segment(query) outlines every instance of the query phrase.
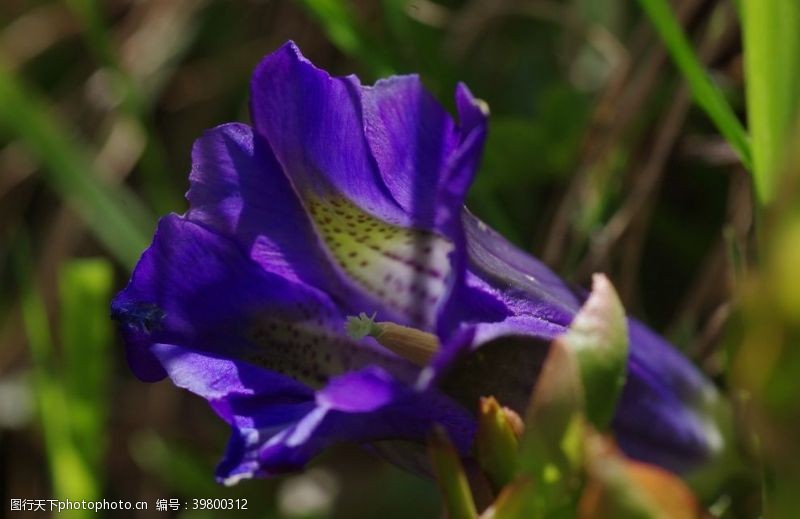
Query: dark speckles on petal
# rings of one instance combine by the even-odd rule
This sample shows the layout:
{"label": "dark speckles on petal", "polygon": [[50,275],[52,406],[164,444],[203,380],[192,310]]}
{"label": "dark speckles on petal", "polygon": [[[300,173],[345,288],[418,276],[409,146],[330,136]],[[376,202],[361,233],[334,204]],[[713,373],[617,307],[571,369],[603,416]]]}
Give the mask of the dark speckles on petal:
{"label": "dark speckles on petal", "polygon": [[[388,308],[405,316],[420,326],[430,325],[435,317],[436,307],[446,291],[446,278],[450,270],[449,254],[453,244],[440,236],[427,231],[399,227],[373,217],[350,202],[338,197],[320,199],[309,197],[306,202],[319,234],[325,243],[332,257],[353,281]],[[419,287],[415,291],[406,290],[411,283]]]}
{"label": "dark speckles on petal", "polygon": [[302,305],[280,312],[271,312],[267,315],[255,318],[248,332],[248,338],[257,346],[243,354],[245,360],[295,379],[312,387],[319,388],[332,377],[343,374],[351,369],[371,363],[385,362],[383,349],[375,352],[356,342],[343,338],[343,321],[321,308]]}

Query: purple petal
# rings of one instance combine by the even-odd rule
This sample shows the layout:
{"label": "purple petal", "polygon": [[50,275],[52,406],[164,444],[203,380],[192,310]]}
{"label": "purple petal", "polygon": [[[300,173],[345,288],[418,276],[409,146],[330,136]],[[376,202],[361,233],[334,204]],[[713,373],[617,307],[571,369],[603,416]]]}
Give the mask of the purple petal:
{"label": "purple petal", "polygon": [[567,325],[580,307],[581,302],[572,290],[555,274],[546,266],[535,258],[519,249],[466,210],[462,219],[466,235],[466,246],[469,259],[469,270],[495,290],[503,293],[503,298],[508,300],[516,314],[544,315],[547,320]]}
{"label": "purple petal", "polygon": [[337,78],[316,67],[304,57],[293,43],[289,42],[261,62],[254,72],[251,89],[251,113],[256,131],[266,139],[287,175],[303,197],[311,196],[324,198],[333,194],[340,194],[359,205],[364,210],[383,219],[397,223],[408,223],[407,217],[383,183],[364,136],[361,108],[361,85],[355,76]]}
{"label": "purple petal", "polygon": [[[313,399],[313,391],[293,379],[258,367],[247,363],[199,352],[179,346],[159,343],[152,346],[153,354],[163,366],[176,386],[186,389],[205,398],[213,403],[234,397],[256,397],[276,403],[288,403]],[[252,426],[251,417],[236,414],[234,409],[216,404],[215,408],[226,422],[240,426],[247,425]]]}
{"label": "purple petal", "polygon": [[369,147],[377,163],[379,174],[394,198],[406,213],[414,215],[414,224],[426,228],[435,228],[439,197],[449,158],[458,144],[457,130],[451,117],[423,86],[417,76],[396,76],[379,82],[371,87],[364,87],[362,92],[364,127]]}
{"label": "purple petal", "polygon": [[244,124],[230,123],[208,131],[195,142],[192,153],[191,186],[186,196],[191,205],[186,218],[212,228],[219,233],[232,238],[265,269],[290,279],[302,280],[307,284],[323,288],[327,285],[330,268],[306,213],[290,183],[268,147],[255,141],[252,128]]}
{"label": "purple petal", "polygon": [[[723,448],[724,441],[717,425],[704,413],[700,402],[683,399],[676,393],[675,388],[667,385],[667,378],[671,373],[670,369],[661,368],[655,373],[646,371],[636,359],[630,359],[628,377],[620,399],[612,426],[620,446],[628,455],[640,460],[653,463],[679,473],[685,473],[714,458]],[[691,371],[686,360],[680,371]]]}
{"label": "purple petal", "polygon": [[[473,290],[494,297],[504,305],[510,314],[499,320],[485,319],[470,302],[471,309],[461,309],[462,316],[458,333],[449,336],[437,358],[421,375],[419,385],[425,388],[441,378],[449,394],[474,396],[493,389],[495,394],[503,394],[505,404],[523,410],[530,390],[522,381],[536,376],[537,368],[550,340],[565,332],[581,304],[581,299],[542,263],[513,246],[466,211],[463,220],[466,233],[467,271],[464,283]],[[678,471],[688,470],[716,456],[723,445],[719,428],[707,415],[706,409],[718,398],[716,390],[694,365],[668,343],[636,320],[629,319],[630,350],[628,364],[628,381],[621,396],[613,426],[622,448],[634,457]],[[459,355],[474,349],[480,349],[480,355]],[[453,304],[464,305],[460,300]]]}
{"label": "purple petal", "polygon": [[642,373],[650,373],[662,379],[664,385],[672,390],[680,399],[690,402],[699,402],[709,397],[709,391],[715,393],[713,387],[705,376],[676,349],[660,336],[635,319],[629,319],[628,324],[630,339],[630,343],[637,346],[630,351],[630,363],[638,366]]}
{"label": "purple petal", "polygon": [[451,400],[435,392],[417,393],[379,368],[371,367],[336,378],[326,387],[315,394],[292,380],[246,363],[200,353],[175,346],[159,344],[152,348],[175,384],[207,399],[218,414],[233,427],[233,434],[226,455],[217,471],[220,481],[232,483],[247,477],[280,473],[301,468],[324,448],[336,442],[368,442],[380,440],[423,441],[433,422],[444,424],[464,454],[468,451],[474,431],[474,422],[469,413]]}
{"label": "purple petal", "polygon": [[412,218],[414,226],[437,230],[452,240],[459,224],[457,219],[478,165],[485,137],[486,115],[464,85],[459,85],[456,96],[461,125],[457,126],[450,115],[424,87],[417,76],[393,76],[362,89],[365,134],[383,180],[393,197]]}
{"label": "purple petal", "polygon": [[226,455],[218,469],[219,478],[233,483],[237,478],[248,477],[263,471],[256,457],[256,450],[274,435],[294,425],[304,417],[314,406],[314,392],[290,378],[257,367],[247,363],[202,353],[174,345],[157,344],[151,349],[164,367],[175,384],[208,400],[215,412],[232,427],[233,433]]}
{"label": "purple petal", "polygon": [[[464,232],[463,253],[465,257],[466,270],[459,283],[453,289],[453,294],[442,317],[439,334],[444,346],[428,370],[422,374],[421,385],[433,383],[459,355],[503,336],[528,336],[540,339],[552,339],[565,332],[574,315],[580,307],[580,301],[561,279],[542,263],[520,250],[464,209],[461,216]],[[473,330],[466,334],[465,329]]]}
{"label": "purple petal", "polygon": [[[176,345],[237,359],[248,360],[273,370],[291,375],[313,385],[319,385],[332,375],[375,362],[380,363],[403,378],[410,379],[414,371],[412,366],[368,339],[356,342],[344,336],[344,317],[326,294],[314,288],[267,271],[244,254],[236,242],[176,215],[171,215],[161,220],[152,245],[143,255],[128,286],[112,302],[113,313],[123,324],[132,367],[143,378],[154,379],[153,372],[139,368],[144,363],[155,364],[147,346],[160,343]],[[149,317],[152,322],[144,322],[143,317]]]}
{"label": "purple petal", "polygon": [[455,97],[462,123],[459,127],[414,76],[398,77],[363,88],[355,77],[333,77],[312,65],[291,42],[263,60],[255,72],[252,84],[252,115],[257,133],[268,143],[312,218],[316,232],[340,274],[341,285],[352,290],[341,292],[340,300],[354,313],[378,311],[378,317],[430,329],[435,327],[436,315],[456,277],[463,275],[462,233],[459,213],[479,160],[485,135],[486,117],[478,102],[472,98],[467,89],[460,85]]}
{"label": "purple petal", "polygon": [[[423,443],[432,425],[437,422],[447,429],[461,453],[466,454],[469,450],[474,432],[474,418],[462,406],[434,391],[419,393],[400,383],[379,368],[368,368],[359,372],[350,373],[333,381],[331,385],[317,394],[316,407],[293,427],[272,438],[259,453],[259,458],[263,466],[295,469],[302,466],[323,448],[335,442],[352,441],[361,443],[391,440],[412,441]],[[361,393],[368,388],[369,394]]]}

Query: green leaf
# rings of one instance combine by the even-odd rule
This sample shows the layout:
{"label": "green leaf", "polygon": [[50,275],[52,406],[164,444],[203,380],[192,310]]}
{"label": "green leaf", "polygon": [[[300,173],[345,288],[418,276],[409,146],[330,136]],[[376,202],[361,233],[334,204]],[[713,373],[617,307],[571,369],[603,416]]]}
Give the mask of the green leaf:
{"label": "green leaf", "polygon": [[583,461],[582,442],[585,427],[584,408],[584,393],[580,378],[580,370],[575,354],[564,341],[557,339],[552,344],[533,392],[525,420],[525,431],[522,438],[518,463],[520,477],[530,477],[537,491],[529,496],[531,501],[524,508],[537,511],[534,517],[542,517],[572,506],[572,496],[580,486],[580,473]]}
{"label": "green leaf", "polygon": [[471,490],[457,451],[450,441],[444,429],[437,426],[433,430],[428,442],[428,451],[435,475],[441,491],[449,519],[475,519],[477,514]]}
{"label": "green leaf", "polygon": [[[100,481],[90,462],[77,445],[72,425],[71,402],[63,387],[63,379],[56,370],[55,354],[50,325],[44,303],[31,278],[30,263],[26,239],[21,239],[15,254],[15,270],[21,286],[20,303],[21,311],[32,362],[34,389],[52,481],[53,495],[56,499],[77,501],[98,499],[101,495]],[[93,516],[93,512],[86,510],[71,510],[64,513],[73,518]]]}
{"label": "green leaf", "polygon": [[[667,0],[639,0],[640,4],[657,30],[670,55],[680,70],[688,84],[696,102],[706,113],[720,132],[737,153],[745,168],[752,171],[752,153],[749,138],[743,126],[717,86],[712,81],[697,56]],[[764,0],[752,0],[757,3]]]}
{"label": "green leaf", "polygon": [[606,277],[601,274],[595,274],[593,278],[593,288],[590,296],[574,319],[567,333],[560,338],[576,355],[580,370],[582,384],[585,391],[586,413],[591,423],[600,430],[607,428],[613,416],[617,402],[625,381],[628,346],[628,333],[625,312],[613,287]]}
{"label": "green leaf", "polygon": [[500,406],[494,397],[481,398],[479,409],[478,426],[475,442],[476,448],[476,458],[480,466],[486,473],[494,489],[498,490],[510,482],[515,473],[519,442],[518,437],[520,433],[521,423],[515,427],[512,416],[519,420],[518,416],[508,414],[513,412]]}
{"label": "green leaf", "polygon": [[777,179],[783,168],[789,136],[796,121],[800,99],[800,3],[796,0],[742,0],[742,15],[745,75],[749,130],[752,134],[755,184],[759,199],[763,202],[770,202],[776,195]]}
{"label": "green leaf", "polygon": [[628,342],[625,313],[610,283],[603,275],[594,275],[593,292],[576,316],[568,332],[553,341],[533,392],[527,412],[519,462],[519,475],[531,478],[536,490],[526,508],[535,510],[538,517],[572,513],[574,505],[573,497],[580,487],[584,460],[584,439],[588,425],[587,416],[592,423],[607,426],[615,409],[616,401],[624,381]]}
{"label": "green leaf", "polygon": [[61,326],[61,341],[64,364],[63,378],[69,401],[70,418],[70,428],[75,442],[87,463],[96,475],[101,471],[103,454],[106,442],[105,425],[108,401],[106,388],[111,367],[109,347],[112,343],[112,323],[107,315],[113,282],[113,269],[107,260],[99,259],[72,260],[61,267],[59,282],[61,306],[60,318]]}

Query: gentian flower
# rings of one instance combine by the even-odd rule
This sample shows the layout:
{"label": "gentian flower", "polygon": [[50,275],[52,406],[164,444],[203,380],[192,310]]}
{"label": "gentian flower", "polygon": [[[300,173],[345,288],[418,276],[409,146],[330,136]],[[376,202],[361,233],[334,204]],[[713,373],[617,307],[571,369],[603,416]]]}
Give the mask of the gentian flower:
{"label": "gentian flower", "polygon": [[[144,381],[170,377],[175,384],[204,398],[234,430],[217,477],[224,483],[299,469],[327,446],[341,441],[385,446],[387,440],[421,444],[433,423],[442,424],[465,456],[471,447],[478,396],[493,394],[514,407],[524,406],[550,339],[564,332],[583,299],[538,261],[515,248],[464,209],[464,200],[478,165],[486,132],[488,110],[461,84],[456,91],[457,123],[413,76],[397,76],[364,87],[355,76],[332,77],[309,62],[291,42],[260,62],[251,80],[251,125],[232,123],[209,130],[194,144],[187,213],[164,217],[126,287],[112,302],[112,314],[119,322],[131,368]],[[687,360],[638,322],[630,321],[631,352],[628,381],[613,425],[618,439],[629,455],[680,471],[690,469],[715,456],[721,445],[718,431],[700,410],[715,394],[714,389]],[[374,321],[352,318],[361,314],[374,316]]]}

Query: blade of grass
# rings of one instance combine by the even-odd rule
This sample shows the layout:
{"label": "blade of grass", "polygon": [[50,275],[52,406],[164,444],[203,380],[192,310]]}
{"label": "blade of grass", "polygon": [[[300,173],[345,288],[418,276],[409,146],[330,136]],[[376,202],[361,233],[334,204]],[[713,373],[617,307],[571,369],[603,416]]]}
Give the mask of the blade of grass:
{"label": "blade of grass", "polygon": [[745,168],[752,171],[752,153],[749,138],[743,126],[717,86],[712,81],[698,58],[667,0],[638,0],[641,6],[655,27],[668,51],[690,87],[694,99],[700,108],[704,110],[720,132],[737,153]]}
{"label": "blade of grass", "polygon": [[0,59],[0,124],[23,142],[44,163],[43,174],[45,180],[82,218],[99,239],[124,266],[132,267],[147,244],[155,219],[133,194],[122,187],[114,187],[101,180],[101,176],[94,166],[89,155],[47,109],[44,102],[32,93],[30,88],[11,72]]}
{"label": "blade of grass", "polygon": [[99,259],[72,260],[61,267],[59,278],[60,300],[60,328],[64,365],[63,378],[69,399],[70,413],[70,428],[76,445],[85,461],[95,475],[99,475],[102,467],[102,456],[106,445],[105,422],[107,411],[107,394],[108,374],[111,370],[108,349],[112,341],[111,321],[107,317],[113,282],[113,268],[107,260]]}
{"label": "blade of grass", "polygon": [[[94,501],[100,497],[100,483],[72,440],[73,436],[70,427],[70,405],[55,367],[55,354],[49,322],[41,295],[37,292],[31,278],[30,263],[27,242],[23,237],[14,253],[14,266],[20,285],[20,306],[31,357],[35,395],[51,473],[54,499],[80,501]],[[91,516],[94,512],[87,510],[67,510],[67,517],[78,518]]]}
{"label": "blade of grass", "polygon": [[800,3],[796,0],[742,0],[742,14],[746,94],[749,126],[753,141],[754,176],[757,193],[761,202],[768,202],[774,198],[777,183],[776,178],[781,170],[789,135],[797,113],[800,96]]}

